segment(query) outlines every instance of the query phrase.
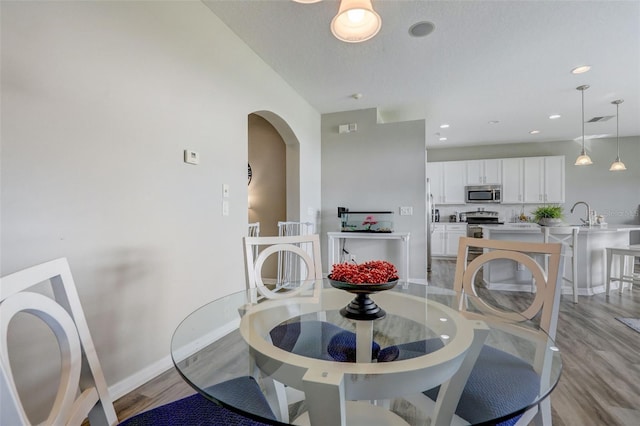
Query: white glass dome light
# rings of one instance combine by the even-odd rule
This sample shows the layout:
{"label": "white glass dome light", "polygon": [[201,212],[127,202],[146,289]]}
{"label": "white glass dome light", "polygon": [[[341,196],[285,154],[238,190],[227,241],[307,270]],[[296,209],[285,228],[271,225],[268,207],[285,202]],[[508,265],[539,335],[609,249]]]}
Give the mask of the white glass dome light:
{"label": "white glass dome light", "polygon": [[582,148],[580,154],[576,160],[575,165],[580,166],[589,165],[593,164],[591,158],[587,155],[585,147],[585,142],[584,119],[584,91],[591,87],[588,85],[581,85],[575,89],[581,91],[582,103]]}
{"label": "white glass dome light", "polygon": [[373,8],[370,0],[341,0],[340,7],[338,13],[333,19],[331,23],[331,30],[334,36],[342,41],[352,43],[362,42],[373,38],[380,30],[382,21],[381,18]]}

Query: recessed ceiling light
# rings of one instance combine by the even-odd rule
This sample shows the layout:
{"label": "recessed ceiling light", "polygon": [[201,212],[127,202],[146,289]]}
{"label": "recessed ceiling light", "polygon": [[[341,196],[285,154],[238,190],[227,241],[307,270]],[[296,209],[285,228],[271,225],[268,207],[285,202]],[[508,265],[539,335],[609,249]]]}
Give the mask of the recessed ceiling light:
{"label": "recessed ceiling light", "polygon": [[533,130],[529,132],[529,133],[533,135],[535,134],[539,134],[541,132],[538,130]]}
{"label": "recessed ceiling light", "polygon": [[441,137],[440,136],[439,141],[445,141],[448,139],[445,137]]}
{"label": "recessed ceiling light", "polygon": [[554,115],[550,115],[549,118],[550,119],[554,120],[557,119],[561,118],[561,115],[557,114],[552,114]]}
{"label": "recessed ceiling light", "polygon": [[582,65],[584,66],[579,66],[571,70],[571,73],[574,74],[581,74],[586,72],[590,70],[592,68],[588,65]]}
{"label": "recessed ceiling light", "polygon": [[492,120],[487,122],[489,123],[487,124],[493,125],[497,124],[500,122],[496,120]]}
{"label": "recessed ceiling light", "polygon": [[409,29],[409,34],[414,37],[424,37],[432,33],[435,29],[435,25],[432,23],[427,21],[424,21],[413,24]]}
{"label": "recessed ceiling light", "polygon": [[361,93],[355,93],[351,95],[352,98],[358,100],[362,98],[363,96],[363,94]]}
{"label": "recessed ceiling light", "polygon": [[446,124],[441,124],[440,127],[442,129],[449,128],[450,126],[451,125],[444,123]]}

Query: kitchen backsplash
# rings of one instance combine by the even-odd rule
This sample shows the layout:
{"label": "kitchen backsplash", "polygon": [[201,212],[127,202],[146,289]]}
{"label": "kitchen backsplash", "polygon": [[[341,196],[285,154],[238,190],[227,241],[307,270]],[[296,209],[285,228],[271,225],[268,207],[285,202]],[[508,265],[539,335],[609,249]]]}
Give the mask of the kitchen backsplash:
{"label": "kitchen backsplash", "polygon": [[433,207],[439,209],[440,215],[440,222],[450,222],[450,215],[456,215],[457,220],[459,220],[459,213],[463,212],[476,211],[480,208],[486,211],[497,211],[499,215],[499,220],[506,223],[517,221],[517,217],[521,214],[522,210],[526,216],[532,218],[533,214],[532,213],[536,208],[542,205],[532,204],[525,204],[523,209],[523,204],[496,204],[489,203],[485,204],[450,205],[436,205]]}

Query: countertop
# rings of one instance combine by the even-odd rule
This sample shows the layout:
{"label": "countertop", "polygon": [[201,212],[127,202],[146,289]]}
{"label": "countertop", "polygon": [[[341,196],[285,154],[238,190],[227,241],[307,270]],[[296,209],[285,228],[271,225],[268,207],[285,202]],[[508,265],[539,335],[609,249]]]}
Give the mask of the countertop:
{"label": "countertop", "polygon": [[[503,225],[479,225],[484,229],[486,229],[491,232],[516,233],[541,233],[541,226],[534,223],[506,223]],[[594,227],[580,226],[579,234],[588,233],[590,234],[605,233],[640,231],[640,224],[636,225],[612,225],[610,224],[602,227],[596,224]]]}

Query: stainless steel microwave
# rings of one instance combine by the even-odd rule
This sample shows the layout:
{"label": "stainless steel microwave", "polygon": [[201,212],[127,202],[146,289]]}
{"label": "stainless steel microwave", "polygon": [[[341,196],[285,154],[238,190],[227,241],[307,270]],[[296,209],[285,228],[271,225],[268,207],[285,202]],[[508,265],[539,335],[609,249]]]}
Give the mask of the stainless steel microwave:
{"label": "stainless steel microwave", "polygon": [[465,199],[466,203],[500,203],[501,199],[502,185],[477,185],[475,186],[465,186]]}

